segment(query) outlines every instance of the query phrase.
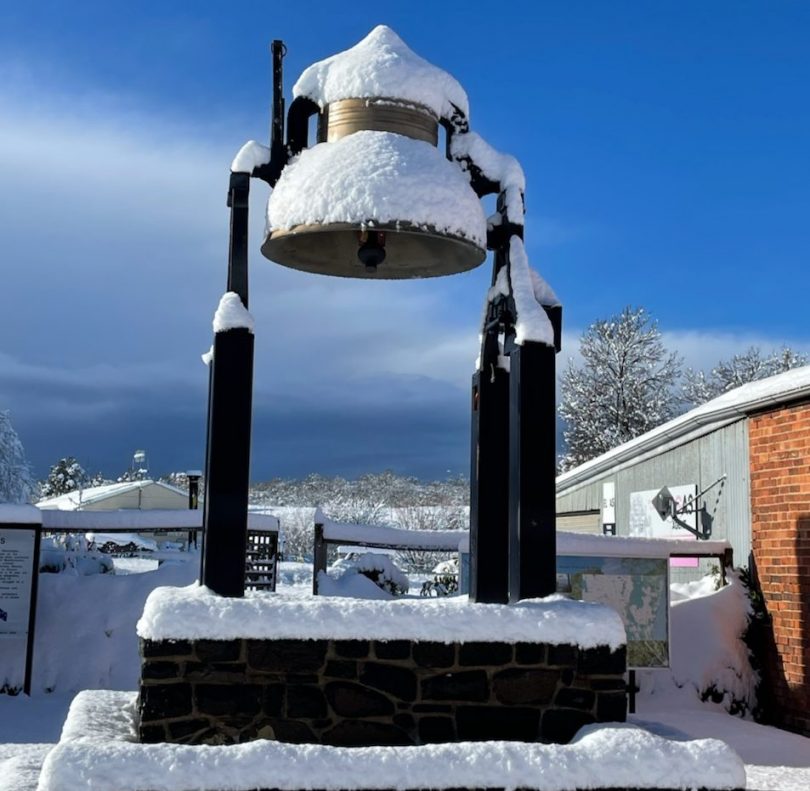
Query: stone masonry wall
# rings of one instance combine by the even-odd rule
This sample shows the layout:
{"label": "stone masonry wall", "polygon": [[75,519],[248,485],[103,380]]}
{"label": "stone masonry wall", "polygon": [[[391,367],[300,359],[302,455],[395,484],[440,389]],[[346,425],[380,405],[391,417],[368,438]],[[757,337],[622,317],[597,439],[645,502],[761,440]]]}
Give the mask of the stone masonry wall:
{"label": "stone masonry wall", "polygon": [[810,736],[810,403],[774,410],[751,418],[749,422],[752,532],[752,545],[760,587],[772,627],[767,639],[764,673],[764,694],[769,698],[770,718],[785,727]]}
{"label": "stone masonry wall", "polygon": [[462,644],[321,640],[141,641],[142,669],[139,704],[141,742],[227,744],[266,738],[287,742],[352,746],[410,744],[494,739],[567,743],[583,724],[626,720],[625,652],[527,643],[470,643]]}

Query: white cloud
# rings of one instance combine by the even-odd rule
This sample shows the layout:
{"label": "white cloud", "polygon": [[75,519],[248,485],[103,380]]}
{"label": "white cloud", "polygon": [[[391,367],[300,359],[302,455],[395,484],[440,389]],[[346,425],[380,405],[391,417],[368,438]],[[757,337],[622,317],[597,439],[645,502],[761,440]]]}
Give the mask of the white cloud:
{"label": "white cloud", "polygon": [[[798,352],[810,355],[810,338],[787,338],[771,336],[756,332],[733,332],[708,328],[703,330],[684,330],[662,331],[662,340],[666,350],[678,352],[683,359],[684,369],[688,367],[698,370],[709,370],[720,361],[741,353],[753,346],[761,348],[765,352],[787,346]],[[561,367],[567,364],[569,357],[576,365],[580,364],[579,343],[583,331],[571,328],[563,333],[563,351],[557,361]]]}
{"label": "white cloud", "polygon": [[663,333],[664,342],[668,349],[676,350],[684,357],[685,365],[696,369],[709,369],[722,359],[727,359],[748,349],[753,346],[759,347],[765,352],[785,346],[810,355],[810,338],[789,338],[770,336],[756,332],[732,332],[708,330],[688,330],[668,332]]}
{"label": "white cloud", "polygon": [[[13,401],[0,406],[59,418],[87,416],[119,408],[133,392],[157,394],[181,387],[200,389],[208,377],[198,357],[211,343],[211,317],[225,285],[228,217],[225,202],[229,162],[242,140],[230,145],[224,133],[212,134],[145,111],[119,98],[95,94],[56,94],[17,71],[13,80],[0,80],[0,170],[5,176],[0,206],[4,288],[0,289],[0,365],[5,383],[0,396]],[[329,389],[337,399],[349,401],[359,385],[411,403],[418,393],[467,388],[478,345],[477,324],[489,273],[480,273],[481,290],[464,305],[447,282],[370,283],[305,275],[270,264],[258,254],[267,189],[256,183],[252,200],[251,309],[257,319],[256,392],[314,393]]]}

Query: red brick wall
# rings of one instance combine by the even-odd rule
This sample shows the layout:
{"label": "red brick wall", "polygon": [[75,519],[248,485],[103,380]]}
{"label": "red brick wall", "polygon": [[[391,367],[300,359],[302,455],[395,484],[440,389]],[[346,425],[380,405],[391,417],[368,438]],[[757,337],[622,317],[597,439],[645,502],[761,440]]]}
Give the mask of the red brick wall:
{"label": "red brick wall", "polygon": [[785,727],[810,735],[810,403],[775,410],[752,417],[749,422],[752,531],[752,547],[765,604],[773,622],[768,641],[763,693],[773,718]]}

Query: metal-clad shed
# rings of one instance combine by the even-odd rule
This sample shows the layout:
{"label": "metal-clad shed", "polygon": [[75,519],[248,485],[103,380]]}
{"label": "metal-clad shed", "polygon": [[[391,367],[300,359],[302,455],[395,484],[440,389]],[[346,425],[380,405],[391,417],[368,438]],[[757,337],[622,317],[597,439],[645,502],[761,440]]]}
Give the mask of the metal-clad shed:
{"label": "metal-clad shed", "polygon": [[[772,722],[810,736],[810,677],[806,670],[810,652],[810,470],[810,365],[739,387],[557,478],[558,527],[580,514],[598,509],[602,523],[607,515],[614,519],[618,536],[639,528],[660,529],[661,521],[653,508],[650,522],[638,518],[640,508],[649,514],[655,492],[665,486],[696,485],[699,492],[714,484],[699,503],[707,513],[713,539],[726,539],[733,547],[735,565],[746,565],[765,615],[757,656],[763,668],[760,700]],[[706,568],[672,569],[674,575],[704,573]],[[613,493],[613,507],[605,507],[603,495]],[[690,541],[681,541],[688,550]]]}
{"label": "metal-clad shed", "polygon": [[735,563],[746,564],[751,548],[751,519],[749,417],[768,409],[810,398],[810,370],[808,366],[739,387],[668,422],[645,434],[557,477],[557,510],[558,528],[567,529],[564,525],[583,514],[598,512],[602,515],[592,530],[601,532],[604,514],[605,484],[613,484],[616,535],[631,535],[631,494],[696,484],[698,492],[707,491],[699,505],[704,506],[713,539],[727,539],[734,547]]}
{"label": "metal-clad shed", "polygon": [[36,505],[42,510],[103,511],[126,509],[150,510],[157,509],[188,509],[188,493],[161,481],[147,480],[125,482],[87,488],[39,501]]}

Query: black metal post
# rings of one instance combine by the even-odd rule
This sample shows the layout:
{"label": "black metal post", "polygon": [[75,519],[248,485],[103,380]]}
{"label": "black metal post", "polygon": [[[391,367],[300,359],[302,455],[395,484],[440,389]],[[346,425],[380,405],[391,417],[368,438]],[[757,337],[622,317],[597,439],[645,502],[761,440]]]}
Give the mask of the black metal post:
{"label": "black metal post", "polygon": [[248,211],[250,180],[250,174],[244,173],[231,173],[227,205],[231,208],[229,253],[227,291],[237,293],[245,307],[248,308]]}
{"label": "black metal post", "polygon": [[[220,596],[243,597],[245,587],[245,561],[247,530],[254,337],[248,328],[235,328],[215,333],[210,380],[208,438],[206,461],[206,494],[204,508],[204,541],[201,574],[201,582]],[[231,225],[227,290],[238,294],[244,306],[248,307],[248,205],[250,174],[232,173],[228,198],[231,214]]]}
{"label": "black metal post", "polygon": [[556,591],[556,472],[555,347],[540,343],[527,342],[520,346],[516,346],[510,356],[510,398],[509,465],[510,483],[509,522],[510,564],[509,601],[546,596]]}
{"label": "black metal post", "polygon": [[479,371],[473,376],[472,399],[470,575],[470,597],[472,601],[490,603],[507,603],[509,590],[509,549],[508,526],[509,502],[509,374],[504,370],[488,362],[486,370]]}
{"label": "black metal post", "polygon": [[284,125],[285,103],[283,93],[283,78],[282,63],[286,50],[282,40],[273,40],[271,46],[273,89],[273,101],[271,115],[271,161],[281,162],[285,160],[284,143]]}
{"label": "black metal post", "polygon": [[[205,472],[206,490],[203,518],[203,546],[200,575],[202,583],[222,596],[239,597],[244,595],[247,534],[254,338],[246,327],[215,333],[209,379],[208,429]],[[284,143],[284,108],[282,63],[286,50],[282,41],[275,39],[272,43],[273,94],[270,162],[256,167],[252,173],[231,173],[228,198],[231,215],[227,291],[237,293],[246,309],[248,305],[248,202],[251,177],[259,178],[274,186],[288,158],[287,147]]]}
{"label": "black metal post", "polygon": [[[33,668],[33,658],[35,642],[36,617],[38,593],[39,566],[42,528],[41,523],[29,526],[34,529],[34,542],[32,562],[32,572],[28,624],[28,631],[26,641],[26,654],[23,687],[23,693],[30,697],[31,691]],[[23,529],[30,527],[26,525]]]}
{"label": "black metal post", "polygon": [[[487,305],[479,371],[473,376],[472,403],[470,538],[470,597],[472,601],[490,603],[505,603],[509,601],[510,553],[515,550],[509,539],[510,487],[510,399],[510,373],[499,365],[499,357],[506,354],[503,344],[513,335],[514,305],[510,298],[501,295]],[[495,251],[491,283],[493,287],[501,270],[508,266],[511,234],[522,236],[522,227],[503,223],[488,233],[488,248]],[[467,162],[480,195],[500,190],[497,184],[486,181],[472,162]],[[505,194],[500,192],[497,207],[502,216],[506,214]]]}
{"label": "black metal post", "polygon": [[[187,474],[189,487],[188,498],[188,504],[189,510],[198,510],[199,502],[199,481],[202,474],[197,471],[189,471]],[[192,545],[196,549],[198,545],[198,536],[199,530],[195,528],[188,531],[187,538],[187,551],[191,551]]]}
{"label": "black metal post", "polygon": [[199,485],[200,475],[188,473],[189,492],[188,493],[188,504],[189,510],[197,510],[199,503]]}
{"label": "black metal post", "polygon": [[312,589],[313,595],[318,595],[319,591],[319,573],[326,572],[327,562],[327,546],[324,537],[324,525],[316,522],[314,528],[313,576],[313,584]]}

